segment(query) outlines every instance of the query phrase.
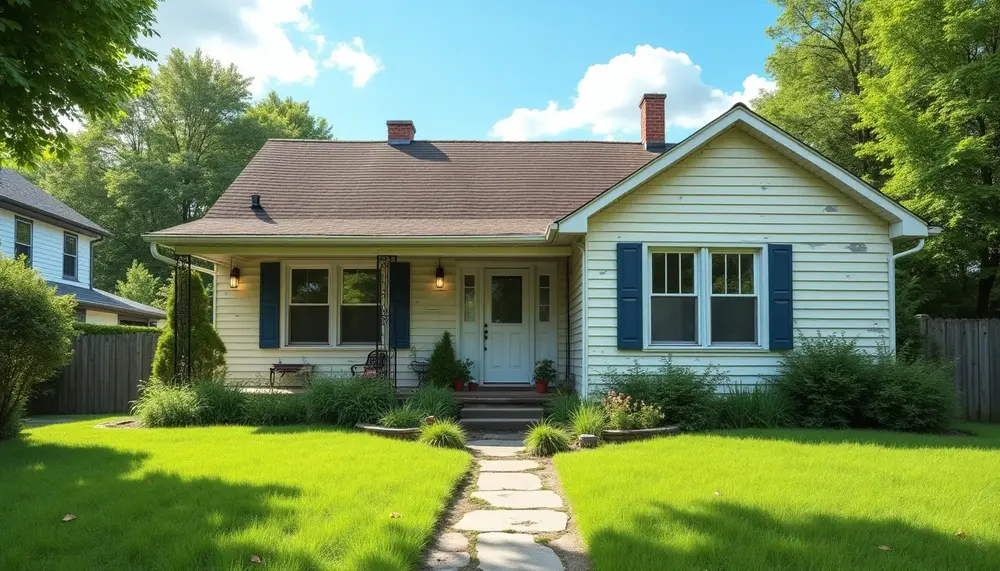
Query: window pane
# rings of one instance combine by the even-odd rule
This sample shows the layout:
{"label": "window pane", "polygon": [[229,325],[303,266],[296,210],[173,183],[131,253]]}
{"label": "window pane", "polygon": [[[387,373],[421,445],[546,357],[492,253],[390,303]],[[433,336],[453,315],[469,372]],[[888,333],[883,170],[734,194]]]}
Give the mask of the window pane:
{"label": "window pane", "polygon": [[73,255],[74,257],[77,253],[77,240],[76,236],[65,234],[64,237],[64,254]]}
{"label": "window pane", "polygon": [[712,254],[712,294],[725,294],[725,254]]}
{"label": "window pane", "polygon": [[712,325],[712,343],[719,343],[757,343],[756,331],[757,319],[757,297],[728,297],[712,297],[711,303]]}
{"label": "window pane", "polygon": [[77,267],[76,260],[77,260],[76,256],[64,255],[63,262],[63,275],[67,277],[71,277],[76,278],[76,273]]}
{"label": "window pane", "polygon": [[549,322],[550,316],[550,306],[539,306],[539,322]]}
{"label": "window pane", "polygon": [[377,270],[371,269],[349,270],[345,269],[343,272],[343,304],[376,304],[378,299]]}
{"label": "window pane", "polygon": [[539,305],[550,305],[550,288],[545,287],[540,289],[539,294]]}
{"label": "window pane", "polygon": [[31,247],[20,244],[15,244],[15,258],[19,258],[23,255],[26,259],[26,263],[30,268],[31,264]]}
{"label": "window pane", "polygon": [[325,304],[329,302],[328,293],[328,270],[324,269],[292,269],[292,287],[291,291],[292,295],[291,299],[292,303],[316,303]]}
{"label": "window pane", "polygon": [[329,343],[329,306],[296,306],[289,306],[289,343]]}
{"label": "window pane", "polygon": [[677,297],[651,297],[651,340],[655,343],[697,342],[697,296],[679,296]]}
{"label": "window pane", "polygon": [[32,227],[30,223],[18,220],[16,222],[16,231],[15,242],[23,244],[30,245],[32,236],[31,231]]}
{"label": "window pane", "polygon": [[739,275],[740,277],[739,260],[740,256],[737,254],[726,254],[727,269],[726,286],[726,293],[731,294],[739,294]]}
{"label": "window pane", "polygon": [[378,310],[377,306],[368,305],[366,306],[342,306],[340,310],[341,321],[340,343],[373,343],[377,341],[379,325]]}
{"label": "window pane", "polygon": [[475,276],[473,275],[465,275],[464,278],[464,285],[467,287],[474,287],[475,285]]}
{"label": "window pane", "polygon": [[666,293],[680,293],[679,284],[679,254],[666,254],[665,257],[667,279],[666,280]]}
{"label": "window pane", "polygon": [[652,259],[652,292],[659,294],[665,293],[665,254],[653,254]]}
{"label": "window pane", "polygon": [[546,288],[550,287],[550,276],[548,275],[540,275],[539,278],[539,283],[540,287],[542,287]]}
{"label": "window pane", "polygon": [[476,322],[475,292],[474,283],[474,276],[467,275],[465,278],[466,287],[464,289],[464,321],[469,322]]}
{"label": "window pane", "polygon": [[522,311],[522,276],[496,276],[492,278],[491,299],[491,323],[506,323],[517,324],[523,322]]}
{"label": "window pane", "polygon": [[753,254],[740,254],[741,276],[741,294],[754,294],[754,258]]}
{"label": "window pane", "polygon": [[681,266],[680,270],[681,274],[681,293],[694,293],[695,289],[694,254],[680,254],[680,262]]}

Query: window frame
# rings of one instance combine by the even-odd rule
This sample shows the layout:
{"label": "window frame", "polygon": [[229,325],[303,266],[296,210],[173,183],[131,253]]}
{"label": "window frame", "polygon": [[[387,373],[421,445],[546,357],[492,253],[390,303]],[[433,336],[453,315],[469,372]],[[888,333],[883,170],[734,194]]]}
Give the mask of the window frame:
{"label": "window frame", "polygon": [[[301,264],[285,264],[282,310],[284,314],[282,321],[283,327],[283,346],[291,348],[316,347],[330,347],[334,344],[336,328],[335,326],[336,318],[331,314],[335,306],[332,296],[335,295],[336,284],[331,282],[330,275],[334,270],[329,264],[314,264],[305,263]],[[315,306],[320,307],[324,306],[329,308],[327,328],[327,342],[291,342],[291,331],[292,283],[292,275],[294,270],[324,270],[328,271],[327,288],[327,304],[311,303],[296,303],[295,306]]]}
{"label": "window frame", "polygon": [[[63,253],[62,272],[63,278],[68,280],[79,281],[79,255],[80,243],[79,236],[73,232],[64,231],[63,236]],[[75,246],[75,251],[73,254],[69,254],[66,249],[66,242],[67,238],[73,238]],[[73,274],[67,274],[65,270],[66,268],[66,258],[71,255],[73,259]]]}
{"label": "window frame", "polygon": [[[686,350],[703,351],[768,351],[768,306],[766,295],[768,291],[766,243],[645,243],[643,247],[643,351],[663,351],[673,352]],[[673,253],[689,253],[695,252],[695,292],[697,307],[697,343],[654,343],[651,338],[652,318],[651,310],[652,288],[652,254]],[[711,343],[711,303],[712,295],[711,256],[713,254],[732,253],[753,254],[754,264],[754,284],[757,300],[757,343],[741,342]],[[654,294],[673,296],[690,294]]]}
{"label": "window frame", "polygon": [[344,292],[345,291],[343,278],[345,271],[353,271],[364,270],[376,272],[376,284],[377,282],[377,273],[378,269],[375,265],[362,263],[350,263],[336,266],[337,276],[336,286],[337,290],[336,316],[330,320],[335,322],[334,326],[334,331],[336,335],[336,342],[337,346],[346,347],[365,347],[374,346],[378,341],[377,337],[375,341],[347,342],[342,341],[343,336],[342,332],[343,322],[341,315],[341,308],[345,306],[350,307],[378,307],[378,299],[379,292],[376,291],[376,303],[354,304],[347,304],[343,302]]}
{"label": "window frame", "polygon": [[[26,257],[28,267],[33,267],[33,260],[34,248],[33,244],[34,240],[34,221],[31,219],[19,216],[15,216],[14,229],[14,258],[18,257],[17,246],[28,247],[28,254]],[[29,228],[29,243],[19,242],[17,238],[17,227],[19,223],[27,224]]]}

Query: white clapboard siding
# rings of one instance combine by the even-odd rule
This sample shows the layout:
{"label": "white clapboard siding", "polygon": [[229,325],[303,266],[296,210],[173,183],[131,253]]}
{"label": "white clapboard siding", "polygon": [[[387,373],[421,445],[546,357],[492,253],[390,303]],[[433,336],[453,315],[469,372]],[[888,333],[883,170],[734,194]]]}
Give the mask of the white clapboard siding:
{"label": "white clapboard siding", "polygon": [[624,369],[637,362],[651,368],[669,356],[675,364],[703,369],[715,364],[735,382],[756,382],[775,373],[781,353],[756,350],[619,351],[617,347],[616,244],[620,242],[707,244],[766,243],[788,243],[793,245],[794,327],[805,336],[841,334],[858,339],[859,345],[870,350],[887,339],[889,311],[887,260],[892,251],[887,223],[851,199],[742,131],[735,129],[719,136],[702,149],[590,219],[587,240],[587,369],[589,390],[599,390],[603,374],[610,368]]}
{"label": "white clapboard siding", "polygon": [[[91,237],[70,232],[78,237],[77,260],[77,279],[64,278],[63,271],[64,235],[68,230],[30,217],[17,215],[32,222],[32,266],[40,272],[44,279],[84,287],[90,287],[90,269]],[[6,257],[14,257],[15,222],[15,213],[0,208],[0,254]]]}
{"label": "white clapboard siding", "polygon": [[582,390],[583,374],[583,353],[584,349],[583,336],[583,309],[584,305],[583,292],[583,255],[580,248],[574,247],[568,262],[570,280],[569,285],[569,322],[571,343],[570,348],[570,370],[576,384],[577,390]]}

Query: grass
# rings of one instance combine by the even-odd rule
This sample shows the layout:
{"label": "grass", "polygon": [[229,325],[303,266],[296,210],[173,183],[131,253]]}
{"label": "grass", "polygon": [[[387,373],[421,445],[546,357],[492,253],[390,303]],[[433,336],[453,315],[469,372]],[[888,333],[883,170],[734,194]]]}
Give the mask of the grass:
{"label": "grass", "polygon": [[882,570],[903,571],[932,570],[995,571],[1000,560],[1000,426],[974,425],[978,437],[930,436],[870,431],[746,430],[674,437],[558,455],[554,461],[597,571],[645,569],[669,570]]}
{"label": "grass", "polygon": [[[20,439],[0,443],[0,569],[194,570],[383,570],[414,569],[452,490],[469,467],[469,454],[334,429],[303,427],[258,428],[224,427],[125,430],[93,428],[95,420],[27,429]],[[263,566],[249,562],[254,554],[264,560]],[[65,514],[76,515],[74,522],[61,522]]]}

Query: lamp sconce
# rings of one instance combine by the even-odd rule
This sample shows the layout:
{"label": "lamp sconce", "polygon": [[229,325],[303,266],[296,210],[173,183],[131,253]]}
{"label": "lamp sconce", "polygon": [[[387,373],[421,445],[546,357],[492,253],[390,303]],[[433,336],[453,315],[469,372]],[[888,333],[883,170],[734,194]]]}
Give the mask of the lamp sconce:
{"label": "lamp sconce", "polygon": [[231,270],[229,278],[229,285],[231,289],[235,289],[239,288],[240,272],[239,268],[234,265]]}
{"label": "lamp sconce", "polygon": [[435,287],[438,289],[442,289],[444,286],[444,269],[441,265],[440,259],[438,265],[435,271]]}

